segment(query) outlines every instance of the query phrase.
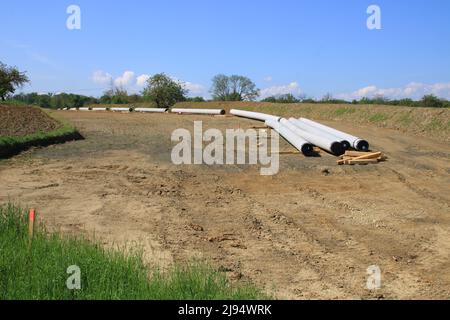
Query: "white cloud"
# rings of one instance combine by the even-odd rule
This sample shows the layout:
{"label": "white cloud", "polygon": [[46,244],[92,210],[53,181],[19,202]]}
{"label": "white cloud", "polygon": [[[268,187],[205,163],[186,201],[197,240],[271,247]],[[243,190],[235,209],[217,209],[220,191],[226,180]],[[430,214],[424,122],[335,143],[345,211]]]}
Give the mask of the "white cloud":
{"label": "white cloud", "polygon": [[125,89],[136,82],[135,74],[133,71],[125,71],[122,76],[120,76],[114,80],[114,84],[116,87],[125,88]]}
{"label": "white cloud", "polygon": [[184,82],[184,88],[188,90],[190,94],[199,95],[204,95],[206,92],[205,87],[202,85],[189,82]]}
{"label": "white cloud", "polygon": [[348,100],[359,99],[365,97],[372,98],[376,96],[383,96],[390,99],[402,99],[404,98],[419,99],[428,94],[433,94],[442,98],[450,99],[450,83],[422,84],[424,83],[411,82],[405,86],[396,88],[379,88],[373,85],[362,88],[350,93],[342,93],[337,95],[337,98]]}
{"label": "white cloud", "polygon": [[299,82],[291,82],[290,84],[286,85],[277,86],[273,86],[268,88],[262,89],[260,93],[261,98],[266,98],[270,96],[276,96],[285,94],[289,94],[298,95],[302,93],[302,91],[298,83]]}
{"label": "white cloud", "polygon": [[105,72],[100,70],[93,72],[91,79],[94,83],[101,85],[106,85],[110,84],[113,78],[111,74]]}
{"label": "white cloud", "polygon": [[172,80],[183,84],[184,89],[189,90],[188,95],[193,95],[206,97],[207,91],[205,87],[203,85],[190,82],[181,80],[178,78],[171,76],[169,76]]}
{"label": "white cloud", "polygon": [[144,87],[145,86],[147,82],[150,77],[150,75],[145,74],[141,74],[143,75],[138,76],[136,80],[136,82],[137,86],[142,87]]}

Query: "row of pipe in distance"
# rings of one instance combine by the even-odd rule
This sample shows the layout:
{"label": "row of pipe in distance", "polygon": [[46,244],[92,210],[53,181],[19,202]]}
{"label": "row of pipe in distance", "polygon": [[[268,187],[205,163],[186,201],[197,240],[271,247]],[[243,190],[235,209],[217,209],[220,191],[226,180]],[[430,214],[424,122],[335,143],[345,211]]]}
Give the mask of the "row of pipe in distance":
{"label": "row of pipe in distance", "polygon": [[313,147],[316,146],[338,156],[344,154],[346,150],[351,148],[362,151],[369,151],[369,142],[360,138],[319,123],[305,118],[293,118],[287,119],[280,117],[257,112],[253,112],[233,109],[229,112],[236,116],[257,120],[264,121],[266,125],[276,131],[293,146],[307,156],[314,153]]}
{"label": "row of pipe in distance", "polygon": [[125,112],[130,112],[153,113],[165,113],[167,112],[179,114],[195,114],[216,115],[225,115],[225,109],[185,109],[175,108],[171,109],[163,108],[122,108],[116,107],[112,108],[98,107],[100,108],[90,107],[82,107],[80,108],[63,108],[58,110],[81,111],[102,111]]}
{"label": "row of pipe in distance", "polygon": [[[287,119],[277,116],[256,112],[233,109],[229,111],[232,115],[251,119],[255,120],[264,121],[266,125],[276,131],[294,147],[306,155],[312,155],[314,152],[313,147],[316,146],[329,152],[335,155],[342,155],[347,150],[351,148],[362,151],[369,151],[369,142],[360,138],[308,119],[304,118],[291,118]],[[160,113],[192,114],[215,115],[224,115],[226,112],[222,109],[185,109],[175,108],[171,109],[159,108],[89,108],[67,108],[63,110],[80,111],[102,111],[125,112]]]}

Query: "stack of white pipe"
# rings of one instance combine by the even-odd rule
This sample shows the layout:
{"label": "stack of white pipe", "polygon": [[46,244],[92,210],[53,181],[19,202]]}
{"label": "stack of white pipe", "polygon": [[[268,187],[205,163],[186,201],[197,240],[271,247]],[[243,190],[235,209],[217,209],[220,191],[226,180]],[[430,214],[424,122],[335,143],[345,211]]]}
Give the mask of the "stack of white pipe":
{"label": "stack of white pipe", "polygon": [[295,125],[290,121],[286,119],[280,119],[280,123],[288,128],[296,134],[304,139],[310,143],[330,152],[336,155],[340,155],[344,154],[345,150],[340,142],[339,143],[335,137],[329,137],[321,135],[314,134],[301,129]]}
{"label": "stack of white pipe", "polygon": [[290,118],[289,121],[297,127],[312,134],[320,136],[332,141],[340,142],[345,150],[347,150],[351,148],[350,142],[330,133],[317,128],[299,120],[294,118]]}
{"label": "stack of white pipe", "polygon": [[311,155],[313,152],[313,146],[307,141],[295,133],[287,127],[281,123],[273,119],[269,119],[264,122],[269,127],[270,127],[276,131],[293,146],[300,151],[305,155]]}
{"label": "stack of white pipe", "polygon": [[221,109],[185,109],[175,108],[170,110],[173,113],[184,114],[182,113],[189,114],[198,114],[217,115],[223,115],[226,113],[225,110]]}
{"label": "stack of white pipe", "polygon": [[298,120],[306,124],[319,129],[335,136],[343,140],[344,140],[348,141],[353,148],[357,150],[366,151],[370,150],[369,149],[369,143],[366,141],[357,137],[332,128],[316,122],[305,118],[301,118]]}
{"label": "stack of white pipe", "polygon": [[230,114],[237,116],[256,120],[263,121],[274,121],[278,122],[281,118],[281,117],[271,115],[257,112],[246,111],[242,110],[232,109],[231,111],[230,109]]}
{"label": "stack of white pipe", "polygon": [[167,112],[168,109],[162,108],[135,108],[134,110],[135,112],[150,113],[163,113]]}

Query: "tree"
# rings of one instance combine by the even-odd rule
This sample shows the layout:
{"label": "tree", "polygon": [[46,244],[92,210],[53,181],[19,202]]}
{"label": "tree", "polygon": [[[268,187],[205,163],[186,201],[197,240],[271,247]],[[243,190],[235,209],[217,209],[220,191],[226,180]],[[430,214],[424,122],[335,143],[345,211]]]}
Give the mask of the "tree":
{"label": "tree", "polygon": [[13,94],[17,88],[18,88],[29,82],[29,80],[25,73],[26,72],[21,72],[15,67],[10,67],[0,61],[0,97],[3,102],[9,94]]}
{"label": "tree", "polygon": [[143,95],[145,99],[155,102],[158,108],[168,108],[172,106],[176,103],[186,100],[186,95],[189,91],[184,88],[183,82],[176,81],[171,78],[163,73],[159,73],[161,74],[156,74],[148,79],[147,83],[147,87],[143,90]]}
{"label": "tree", "polygon": [[122,87],[117,87],[112,84],[110,89],[104,92],[102,97],[100,99],[102,103],[111,104],[125,104],[130,103],[130,100],[132,100],[128,94],[127,90]]}
{"label": "tree", "polygon": [[440,108],[444,107],[444,102],[440,99],[434,95],[430,94],[431,95],[426,95],[422,98],[421,103],[423,107],[430,108]]}
{"label": "tree", "polygon": [[330,93],[326,93],[322,98],[321,102],[322,101],[323,102],[329,102],[333,100],[333,95]]}
{"label": "tree", "polygon": [[284,94],[275,96],[271,96],[266,98],[262,100],[262,102],[281,103],[298,103],[302,100],[296,98],[293,94],[289,93],[288,94]]}
{"label": "tree", "polygon": [[214,76],[211,91],[214,100],[225,101],[245,101],[243,100],[251,101],[255,100],[259,95],[259,91],[256,86],[249,78],[242,76],[236,75],[228,76],[221,74]]}
{"label": "tree", "polygon": [[188,97],[186,100],[186,101],[191,102],[205,102],[205,99],[204,98],[200,96],[195,96],[197,97]]}
{"label": "tree", "polygon": [[389,100],[390,99],[381,94],[376,94],[373,98],[373,100],[372,98],[374,104],[378,104],[382,105],[384,104],[388,104]]}

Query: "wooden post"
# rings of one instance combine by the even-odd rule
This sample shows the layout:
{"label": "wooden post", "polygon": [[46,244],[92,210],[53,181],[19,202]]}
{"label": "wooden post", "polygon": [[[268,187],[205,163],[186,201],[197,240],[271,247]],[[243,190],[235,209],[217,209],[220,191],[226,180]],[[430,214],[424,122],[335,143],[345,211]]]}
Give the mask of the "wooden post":
{"label": "wooden post", "polygon": [[31,208],[29,212],[29,227],[28,231],[29,235],[29,248],[31,248],[33,238],[34,230],[34,225],[36,214],[35,209]]}

